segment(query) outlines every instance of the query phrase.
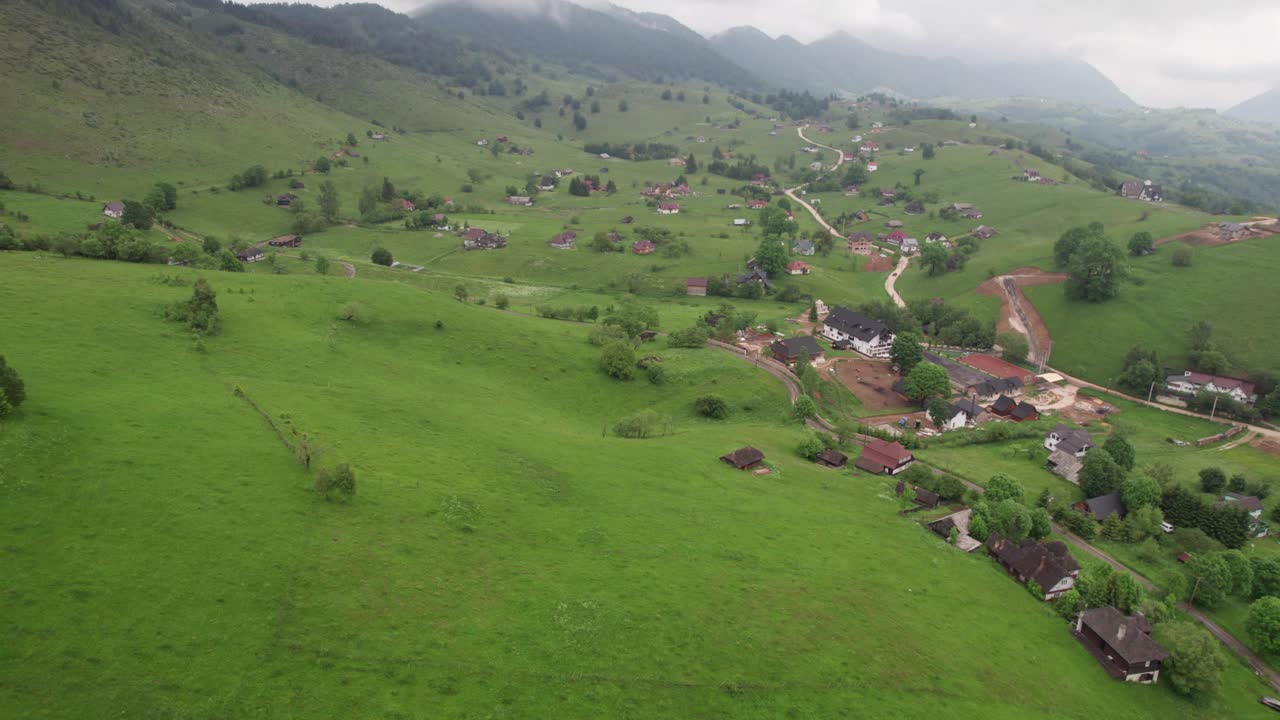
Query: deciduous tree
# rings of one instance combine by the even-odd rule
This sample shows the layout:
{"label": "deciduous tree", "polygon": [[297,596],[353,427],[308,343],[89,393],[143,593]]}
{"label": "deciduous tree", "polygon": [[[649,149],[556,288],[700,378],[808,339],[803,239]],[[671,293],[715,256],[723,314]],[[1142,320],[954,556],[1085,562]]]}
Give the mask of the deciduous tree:
{"label": "deciduous tree", "polygon": [[890,357],[894,365],[898,367],[900,373],[905,376],[911,372],[923,359],[923,351],[921,345],[921,337],[915,332],[905,331],[896,334],[891,347]]}
{"label": "deciduous tree", "polygon": [[923,404],[927,399],[935,396],[946,397],[950,392],[950,380],[944,368],[935,364],[927,362],[920,362],[913,368],[904,381],[904,391],[907,397]]}
{"label": "deciduous tree", "polygon": [[1170,654],[1163,664],[1170,683],[1177,692],[1190,696],[1202,696],[1211,694],[1219,687],[1222,672],[1227,668],[1227,660],[1223,655],[1217,640],[1198,624],[1190,621],[1176,621],[1160,624],[1156,629],[1156,638]]}

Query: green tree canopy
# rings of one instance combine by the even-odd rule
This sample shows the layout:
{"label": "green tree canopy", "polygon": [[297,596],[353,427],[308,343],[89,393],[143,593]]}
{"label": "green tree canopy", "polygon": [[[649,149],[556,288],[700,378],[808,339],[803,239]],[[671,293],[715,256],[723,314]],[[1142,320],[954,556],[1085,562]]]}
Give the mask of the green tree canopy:
{"label": "green tree canopy", "polygon": [[1085,456],[1079,476],[1081,486],[1086,496],[1090,498],[1113,493],[1119,490],[1124,476],[1124,471],[1115,461],[1109,453],[1093,451]]}
{"label": "green tree canopy", "polygon": [[609,343],[603,347],[601,355],[601,366],[608,375],[620,380],[632,380],[636,373],[636,359],[634,348],[630,342],[623,341]]}
{"label": "green tree canopy", "polygon": [[1170,654],[1163,664],[1170,683],[1178,693],[1190,696],[1204,696],[1213,693],[1218,687],[1228,662],[1220,650],[1218,641],[1197,623],[1190,621],[1176,621],[1160,624],[1156,629],[1156,638]]}
{"label": "green tree canopy", "polygon": [[1103,449],[1115,460],[1118,465],[1126,470],[1131,470],[1134,466],[1136,457],[1134,447],[1123,436],[1118,433],[1113,433],[1103,445]]}
{"label": "green tree canopy", "polygon": [[990,478],[985,486],[985,492],[984,496],[989,502],[996,503],[1006,500],[1014,500],[1020,503],[1025,499],[1023,487],[1016,480],[1004,473],[997,473]]}
{"label": "green tree canopy", "polygon": [[1100,235],[1089,235],[1072,254],[1068,265],[1069,277],[1066,283],[1067,298],[1091,302],[1102,302],[1115,297],[1118,293],[1120,280],[1124,277],[1123,253],[1110,239]]}
{"label": "green tree canopy", "polygon": [[783,275],[789,260],[787,250],[777,239],[765,238],[758,247],[754,258],[761,268],[771,277]]}
{"label": "green tree canopy", "polygon": [[1128,242],[1128,249],[1131,256],[1140,256],[1150,253],[1154,248],[1152,235],[1148,232],[1144,231],[1140,231],[1131,236]]}
{"label": "green tree canopy", "polygon": [[996,335],[995,341],[1003,350],[1003,358],[1014,363],[1025,362],[1029,351],[1029,344],[1026,336],[1018,332],[1010,331]]}
{"label": "green tree canopy", "polygon": [[1134,476],[1126,479],[1121,483],[1120,492],[1125,506],[1130,513],[1144,506],[1158,506],[1161,498],[1161,489],[1156,480],[1143,476]]}
{"label": "green tree canopy", "polygon": [[4,356],[0,354],[0,394],[7,402],[8,410],[12,411],[22,404],[26,398],[25,385],[15,369],[8,364]]}
{"label": "green tree canopy", "polygon": [[908,375],[923,359],[923,351],[921,345],[922,338],[916,332],[904,331],[896,334],[891,347],[890,357],[894,365],[898,367],[901,374]]}
{"label": "green tree canopy", "polygon": [[938,365],[927,362],[920,362],[913,368],[904,381],[904,391],[906,396],[923,404],[927,399],[935,396],[944,397],[950,394],[950,381],[945,369]]}

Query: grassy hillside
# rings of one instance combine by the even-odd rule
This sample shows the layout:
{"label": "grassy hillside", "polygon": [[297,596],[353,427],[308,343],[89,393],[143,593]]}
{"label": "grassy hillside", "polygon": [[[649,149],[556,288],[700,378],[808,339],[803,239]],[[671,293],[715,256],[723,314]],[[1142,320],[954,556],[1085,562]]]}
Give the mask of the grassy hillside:
{"label": "grassy hillside", "polygon": [[[724,354],[661,350],[673,382],[663,387],[612,382],[599,372],[582,328],[499,313],[398,284],[264,275],[214,276],[225,329],[199,352],[183,329],[158,317],[157,307],[188,295],[194,273],[177,269],[165,283],[153,268],[5,253],[0,259],[7,358],[26,377],[30,399],[0,430],[0,453],[19,460],[0,469],[6,623],[0,652],[3,704],[17,717],[51,717],[47,698],[59,697],[57,716],[330,717],[337,711],[361,716],[466,717],[498,707],[512,716],[827,717],[857,709],[882,716],[925,717],[944,711],[998,717],[1260,717],[1257,682],[1234,664],[1222,692],[1203,706],[1183,703],[1165,686],[1137,687],[1111,682],[1052,615],[981,556],[962,556],[896,513],[885,483],[819,469],[790,455],[799,432],[781,423],[786,396],[773,379]],[[239,387],[283,427],[311,433],[325,449],[322,464],[353,463],[360,489],[351,504],[324,502],[308,490],[309,478],[234,388]],[[645,406],[673,415],[676,434],[643,442],[600,435],[603,423]],[[761,479],[727,469],[715,456],[747,442],[766,450],[776,473]],[[711,390],[727,397],[735,412],[725,424],[696,421],[688,410],[692,397]],[[337,306],[352,300],[367,308],[366,324],[335,321]]]}

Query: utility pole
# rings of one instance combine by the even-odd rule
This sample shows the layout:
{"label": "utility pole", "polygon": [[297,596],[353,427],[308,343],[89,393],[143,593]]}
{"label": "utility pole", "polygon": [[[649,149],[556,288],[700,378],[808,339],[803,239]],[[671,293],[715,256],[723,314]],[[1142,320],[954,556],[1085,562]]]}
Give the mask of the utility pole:
{"label": "utility pole", "polygon": [[1213,419],[1216,412],[1216,406],[1218,402],[1220,396],[1215,393],[1214,401],[1213,406],[1211,410],[1210,419]]}
{"label": "utility pole", "polygon": [[1188,605],[1191,606],[1193,605],[1195,596],[1202,577],[1197,576],[1195,585],[1193,586],[1193,590],[1188,601]]}
{"label": "utility pole", "polygon": [[1154,389],[1154,385],[1155,383],[1154,380],[1151,384],[1148,397],[1147,399],[1150,403],[1152,400]]}

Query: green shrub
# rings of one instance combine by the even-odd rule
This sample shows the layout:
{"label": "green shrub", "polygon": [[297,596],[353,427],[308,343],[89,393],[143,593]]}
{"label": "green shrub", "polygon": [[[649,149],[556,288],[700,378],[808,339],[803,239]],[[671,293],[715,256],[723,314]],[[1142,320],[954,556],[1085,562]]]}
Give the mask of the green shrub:
{"label": "green shrub", "polygon": [[670,425],[670,419],[651,409],[647,409],[621,419],[613,426],[614,433],[620,437],[635,439],[643,439],[666,433]]}
{"label": "green shrub", "polygon": [[697,414],[707,418],[720,420],[728,418],[729,413],[729,407],[723,398],[715,395],[706,395],[696,399],[694,403],[694,409]]}

